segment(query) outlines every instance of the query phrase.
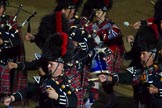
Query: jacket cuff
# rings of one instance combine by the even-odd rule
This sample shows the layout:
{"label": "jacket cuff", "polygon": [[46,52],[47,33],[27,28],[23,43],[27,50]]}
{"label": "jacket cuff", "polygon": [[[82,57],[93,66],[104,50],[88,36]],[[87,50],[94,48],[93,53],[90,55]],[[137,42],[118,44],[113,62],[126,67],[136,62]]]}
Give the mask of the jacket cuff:
{"label": "jacket cuff", "polygon": [[162,89],[159,89],[159,97],[162,97]]}
{"label": "jacket cuff", "polygon": [[18,63],[18,67],[17,70],[24,70],[25,68],[25,64],[23,63]]}
{"label": "jacket cuff", "polygon": [[66,96],[67,95],[59,95],[58,99],[57,100],[60,105],[67,106],[68,104],[68,100]]}
{"label": "jacket cuff", "polygon": [[119,83],[119,77],[117,73],[112,73],[113,80],[112,81],[114,85],[115,83],[115,85]]}
{"label": "jacket cuff", "polygon": [[15,98],[15,101],[19,101],[23,100],[23,98],[20,92],[17,92],[12,94]]}
{"label": "jacket cuff", "polygon": [[30,41],[31,43],[35,42],[35,35],[33,35],[31,40]]}

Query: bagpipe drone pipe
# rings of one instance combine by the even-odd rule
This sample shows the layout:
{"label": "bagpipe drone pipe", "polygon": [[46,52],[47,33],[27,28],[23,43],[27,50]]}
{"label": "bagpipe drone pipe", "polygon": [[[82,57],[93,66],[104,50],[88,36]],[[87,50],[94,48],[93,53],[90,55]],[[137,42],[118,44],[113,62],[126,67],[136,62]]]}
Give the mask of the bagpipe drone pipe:
{"label": "bagpipe drone pipe", "polygon": [[14,58],[18,56],[16,55],[19,55],[21,41],[19,36],[20,34],[19,35],[19,30],[14,28],[13,26],[8,23],[6,24],[0,24],[0,38],[1,42],[0,47],[0,57],[2,61],[1,62],[2,64],[6,64],[7,62],[7,58]]}
{"label": "bagpipe drone pipe", "polygon": [[[29,22],[32,17],[37,13],[35,12],[31,13],[31,16],[30,16],[26,19],[25,20],[22,24],[19,25],[17,21],[17,18],[20,12],[21,9],[22,11],[22,6],[21,4],[18,8],[17,6],[17,11],[15,15],[14,16],[6,15],[5,13],[1,16],[0,25],[0,41],[1,39],[0,46],[0,57],[2,61],[1,60],[1,64],[5,64],[9,61],[6,59],[10,58],[14,58],[20,55],[23,42],[22,43],[21,34],[21,29],[25,24]],[[31,30],[26,30],[29,31]],[[12,61],[11,59],[10,61]]]}

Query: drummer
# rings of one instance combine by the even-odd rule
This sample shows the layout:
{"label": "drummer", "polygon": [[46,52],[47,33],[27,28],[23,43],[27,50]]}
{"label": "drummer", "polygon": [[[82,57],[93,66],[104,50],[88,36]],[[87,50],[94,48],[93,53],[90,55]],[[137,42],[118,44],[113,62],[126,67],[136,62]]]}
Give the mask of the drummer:
{"label": "drummer", "polygon": [[[94,76],[91,78],[95,78],[95,77],[94,75],[98,75],[96,76],[97,78],[99,77],[103,75],[101,74],[110,74],[112,76],[111,74],[117,73],[120,73],[121,71],[121,67],[124,51],[124,46],[122,38],[122,34],[120,28],[111,20],[107,17],[107,13],[112,7],[113,1],[111,0],[107,0],[107,3],[105,3],[105,0],[97,1],[99,0],[92,1],[94,2],[89,2],[94,6],[93,8],[95,12],[96,21],[93,25],[92,27],[93,29],[93,35],[94,37],[98,37],[98,40],[97,38],[95,39],[97,46],[94,52],[91,65],[91,72],[90,74]],[[110,87],[109,90],[104,91],[107,92],[110,96],[110,101],[113,102],[117,99],[112,100],[114,97],[113,88],[112,84],[111,86],[106,86],[109,87]],[[99,82],[95,82],[95,85],[97,86],[92,87],[93,91],[97,91],[97,87],[99,91]],[[111,83],[111,79],[109,78],[108,79]],[[107,106],[111,107],[113,106],[109,105]],[[115,103],[111,103],[109,104],[113,104]],[[95,5],[92,4],[95,3]]]}

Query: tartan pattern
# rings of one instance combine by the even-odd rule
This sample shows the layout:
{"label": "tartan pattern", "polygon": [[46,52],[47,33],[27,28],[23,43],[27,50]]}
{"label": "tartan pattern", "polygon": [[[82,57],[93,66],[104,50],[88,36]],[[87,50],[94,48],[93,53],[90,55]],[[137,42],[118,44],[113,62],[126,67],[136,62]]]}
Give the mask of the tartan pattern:
{"label": "tartan pattern", "polygon": [[78,103],[78,107],[76,108],[85,108],[85,101],[84,103],[85,94],[87,93],[87,89],[89,84],[88,83],[88,77],[89,75],[88,68],[85,66],[83,70],[84,71],[82,81],[82,86],[81,84],[82,89],[81,90],[78,94],[79,102]]}
{"label": "tartan pattern", "polygon": [[71,68],[73,69],[66,71],[66,73],[65,73],[71,81],[70,86],[71,84],[71,89],[75,91],[75,89],[78,89],[76,88],[80,89],[78,87],[81,87],[81,74],[79,73],[80,72],[75,69],[75,68]]}
{"label": "tartan pattern", "polygon": [[11,76],[12,77],[14,77],[14,78],[13,88],[10,87],[10,74],[10,70],[5,66],[1,65],[0,66],[0,76],[1,74],[0,79],[0,93],[3,94],[11,94],[13,92],[17,92],[15,91],[20,90],[26,87],[27,87],[27,75],[22,71],[16,71],[15,70],[11,71],[12,72],[15,71],[14,76]]}
{"label": "tartan pattern", "polygon": [[[13,70],[11,72],[15,71],[14,74],[14,76],[11,76],[12,77],[14,78],[13,87],[12,89],[10,86],[11,84],[10,83],[10,70],[5,67],[7,66],[2,66],[1,64],[0,69],[1,76],[0,79],[0,93],[5,94],[9,94],[16,91],[24,88],[27,87],[27,75],[23,73],[25,72],[21,71],[17,71]],[[19,37],[21,41],[20,46],[21,44],[20,54],[15,57],[16,59],[17,60],[13,62],[24,62],[25,60],[25,53],[23,39],[21,36],[22,36],[21,29],[19,29],[19,35],[20,33]],[[13,21],[12,18],[13,20],[13,16],[10,16],[6,15],[4,21],[0,21],[0,24],[6,23],[7,20],[9,24],[13,25],[12,27],[16,29],[18,28],[18,24],[17,21]]]}
{"label": "tartan pattern", "polygon": [[117,73],[121,72],[121,68],[122,60],[123,59],[122,54],[123,50],[119,47],[116,45],[112,45],[114,46],[109,46],[110,51],[111,49],[112,54],[108,55],[106,59],[106,61],[108,65],[107,67],[108,71]]}
{"label": "tartan pattern", "polygon": [[[15,91],[20,90],[27,87],[27,75],[25,71],[15,71],[13,88],[12,87],[13,92],[17,92]],[[25,49],[22,35],[21,28],[19,30],[19,36],[21,41],[20,46],[21,44],[20,55],[17,55],[17,58],[16,62],[21,62],[22,64],[25,60]],[[11,22],[10,23],[15,25],[13,26],[16,30],[18,27],[18,22],[16,21],[12,22],[12,20],[10,20]],[[10,19],[13,19],[12,15],[11,17],[10,15]]]}
{"label": "tartan pattern", "polygon": [[0,94],[10,94],[11,93],[10,86],[10,70],[6,68],[8,67],[0,65],[0,76],[1,74],[0,79]]}
{"label": "tartan pattern", "polygon": [[13,90],[13,92],[17,92],[15,91],[20,90],[27,87],[27,75],[23,75],[25,74],[21,71],[16,71],[15,76]]}
{"label": "tartan pattern", "polygon": [[[16,71],[15,73],[14,84],[13,88],[13,92],[17,92],[15,91],[20,90],[27,87],[27,83],[28,83],[26,71]],[[20,54],[17,59],[17,62],[24,62],[25,60],[25,53],[24,44],[23,40],[21,36],[23,35],[21,34],[23,33],[19,32],[20,35],[19,35],[21,39],[21,49]],[[21,31],[20,29],[19,31]]]}
{"label": "tartan pattern", "polygon": [[[84,108],[84,96],[86,93],[86,88],[88,81],[87,77],[88,79],[88,71],[87,73],[86,68],[82,70],[84,71],[83,77],[83,81],[81,82],[81,72],[80,72],[77,70],[76,70],[75,66],[73,67],[67,71],[66,72],[65,74],[69,77],[68,78],[72,79],[71,80],[71,82],[70,86],[71,84],[71,89],[74,90],[75,94],[77,95],[78,101],[77,108]],[[76,90],[77,88],[78,90],[78,91]],[[83,85],[82,83],[83,82]]]}

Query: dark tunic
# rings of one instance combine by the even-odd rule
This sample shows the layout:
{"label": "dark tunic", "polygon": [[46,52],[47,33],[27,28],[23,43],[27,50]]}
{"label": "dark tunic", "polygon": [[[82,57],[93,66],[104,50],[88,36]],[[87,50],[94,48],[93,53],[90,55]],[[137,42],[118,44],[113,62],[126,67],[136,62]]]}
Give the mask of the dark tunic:
{"label": "dark tunic", "polygon": [[[27,88],[22,90],[15,93],[14,94],[16,101],[19,101],[25,98],[29,98],[27,97],[32,96],[35,94],[39,94],[39,102],[38,108],[66,108],[64,107],[69,108],[76,108],[77,106],[77,98],[75,94],[75,93],[72,92],[67,82],[65,82],[62,78],[59,84],[58,81],[51,80],[51,79],[47,77],[48,78],[42,78],[40,83],[39,85],[37,84],[30,86]],[[47,90],[49,86],[55,89],[59,96],[57,100],[52,99],[48,98],[47,94],[45,92],[46,88]],[[39,93],[38,92],[39,90]]]}
{"label": "dark tunic", "polygon": [[[143,67],[139,67],[129,68],[129,71],[133,74],[129,74],[130,76],[130,81],[132,81],[133,92],[134,100],[135,103],[138,107],[139,101],[141,104],[145,104],[147,108],[161,108],[162,106],[162,88],[162,82],[161,78],[162,78],[161,74],[162,66],[161,64],[153,64],[153,65],[146,68]],[[151,85],[153,85],[158,88],[159,92],[156,94],[150,94],[148,90],[148,87]],[[119,77],[120,77],[120,81],[122,82],[124,81],[122,77],[124,77],[122,74],[120,74]],[[128,76],[127,79],[128,81]],[[125,75],[125,79],[126,77]]]}

